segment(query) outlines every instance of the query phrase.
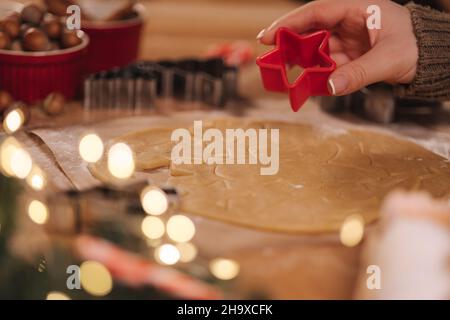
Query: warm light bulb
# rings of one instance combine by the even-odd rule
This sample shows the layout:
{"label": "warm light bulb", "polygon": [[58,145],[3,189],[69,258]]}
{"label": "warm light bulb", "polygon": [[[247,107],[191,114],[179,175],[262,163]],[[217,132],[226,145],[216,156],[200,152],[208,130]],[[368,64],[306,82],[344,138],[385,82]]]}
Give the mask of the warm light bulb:
{"label": "warm light bulb", "polygon": [[19,130],[22,126],[24,122],[25,118],[23,112],[19,109],[15,109],[11,111],[5,116],[3,123],[4,128],[7,133],[13,133]]}
{"label": "warm light bulb", "polygon": [[46,300],[70,300],[70,297],[65,294],[61,292],[56,291],[52,291],[47,294]]}
{"label": "warm light bulb", "polygon": [[101,139],[98,135],[94,134],[87,134],[80,140],[79,147],[79,154],[83,160],[89,163],[95,163],[100,160],[103,154],[104,150],[104,145]]}
{"label": "warm light bulb", "polygon": [[1,145],[0,150],[0,162],[2,170],[7,176],[14,176],[14,173],[11,167],[11,159],[12,155],[16,152],[16,150],[20,148],[20,145],[15,138],[11,137],[6,138]]}
{"label": "warm light bulb", "polygon": [[10,167],[13,173],[17,178],[21,179],[25,179],[30,173],[32,169],[32,165],[33,165],[31,158],[28,152],[21,148],[18,148],[12,152],[10,160]]}
{"label": "warm light bulb", "polygon": [[108,169],[111,174],[115,177],[121,179],[126,179],[132,176],[134,172],[135,168],[134,158],[132,151],[130,147],[124,143],[118,143],[113,145],[110,149],[108,153]]}
{"label": "warm light bulb", "polygon": [[209,267],[210,265],[210,270],[213,275],[217,278],[221,280],[230,280],[236,277],[239,273],[240,269],[239,265],[236,261],[229,259],[218,258],[211,261]]}
{"label": "warm light bulb", "polygon": [[28,214],[31,220],[37,224],[44,224],[47,222],[48,218],[48,210],[45,204],[37,200],[32,200],[34,201],[31,201],[28,207]]}
{"label": "warm light bulb", "polygon": [[155,240],[160,238],[163,237],[165,231],[165,227],[163,221],[156,217],[147,216],[149,217],[144,218],[141,225],[141,229],[144,235],[149,239]]}
{"label": "warm light bulb", "polygon": [[27,182],[29,186],[33,189],[37,191],[41,191],[45,186],[46,184],[46,180],[42,170],[35,166],[31,171],[27,178]]}
{"label": "warm light bulb", "polygon": [[350,216],[346,218],[341,227],[340,232],[340,240],[342,244],[346,246],[351,247],[355,246],[359,244],[363,238],[364,234],[364,220],[360,215],[356,214]]}
{"label": "warm light bulb", "polygon": [[156,187],[148,186],[141,193],[141,200],[142,206],[145,212],[152,215],[161,215],[167,211],[169,205],[169,201],[164,191]]}
{"label": "warm light bulb", "polygon": [[180,259],[180,253],[177,248],[173,245],[169,244],[165,244],[161,246],[155,251],[155,258],[162,263],[168,265],[173,265],[177,263]]}
{"label": "warm light bulb", "polygon": [[85,291],[95,296],[104,296],[110,293],[113,286],[113,282],[112,277],[108,269],[102,264],[98,262],[94,261],[86,261],[81,264],[80,269],[81,284]]}
{"label": "warm light bulb", "polygon": [[191,219],[185,216],[181,215],[176,215],[171,217],[167,223],[167,228],[166,226],[168,236],[175,242],[187,242],[191,240],[194,236],[196,231],[195,226]]}

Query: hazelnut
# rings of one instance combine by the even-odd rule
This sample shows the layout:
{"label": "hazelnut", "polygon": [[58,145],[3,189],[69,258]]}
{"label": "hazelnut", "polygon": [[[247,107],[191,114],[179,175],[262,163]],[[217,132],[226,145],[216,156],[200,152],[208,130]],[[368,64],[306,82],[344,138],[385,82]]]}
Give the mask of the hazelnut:
{"label": "hazelnut", "polygon": [[5,32],[4,31],[0,31],[0,50],[9,49],[11,45],[11,39],[9,35]]}
{"label": "hazelnut", "polygon": [[42,105],[42,110],[49,115],[56,115],[60,114],[64,111],[66,99],[65,98],[61,93],[55,92],[47,96]]}
{"label": "hazelnut", "polygon": [[0,113],[1,113],[6,109],[13,103],[13,99],[11,95],[6,91],[2,90],[0,90]]}
{"label": "hazelnut", "polygon": [[78,36],[78,34],[76,30],[64,30],[61,40],[62,47],[65,48],[69,48],[74,47],[81,44],[82,43],[82,39]]}
{"label": "hazelnut", "polygon": [[7,33],[13,39],[19,36],[20,32],[20,23],[19,21],[12,18],[7,18],[0,19],[0,29]]}
{"label": "hazelnut", "polygon": [[43,23],[42,21],[41,29],[47,34],[50,39],[57,39],[61,37],[62,31],[62,25],[59,19],[55,16],[51,14],[47,14],[44,18]]}
{"label": "hazelnut", "polygon": [[21,18],[23,22],[28,23],[35,26],[39,26],[43,18],[44,14],[44,10],[41,9],[38,5],[34,4],[29,4],[24,6],[21,12]]}
{"label": "hazelnut", "polygon": [[22,45],[24,50],[29,51],[45,51],[49,49],[50,45],[49,39],[48,39],[47,35],[40,30],[35,28],[31,28],[24,34]]}

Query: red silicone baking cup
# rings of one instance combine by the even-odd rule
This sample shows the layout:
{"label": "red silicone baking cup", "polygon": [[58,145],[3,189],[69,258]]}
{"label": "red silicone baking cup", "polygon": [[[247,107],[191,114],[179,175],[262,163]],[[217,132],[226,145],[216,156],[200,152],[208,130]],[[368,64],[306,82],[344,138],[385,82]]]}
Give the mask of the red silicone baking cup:
{"label": "red silicone baking cup", "polygon": [[74,98],[78,91],[82,82],[85,72],[85,67],[87,47],[89,43],[89,38],[81,31],[79,31],[83,41],[81,45],[71,48],[62,50],[45,52],[22,52],[6,50],[0,50],[0,89],[8,91],[15,99],[30,104],[32,104],[44,99],[49,94],[53,92],[59,92],[69,99]]}
{"label": "red silicone baking cup", "polygon": [[145,19],[145,7],[138,4],[135,8],[139,15],[137,18],[123,21],[103,22],[83,22],[82,29],[89,35],[90,43],[88,50],[87,70],[89,74],[111,69],[115,67],[123,67],[133,62],[138,58],[139,50],[140,40]]}

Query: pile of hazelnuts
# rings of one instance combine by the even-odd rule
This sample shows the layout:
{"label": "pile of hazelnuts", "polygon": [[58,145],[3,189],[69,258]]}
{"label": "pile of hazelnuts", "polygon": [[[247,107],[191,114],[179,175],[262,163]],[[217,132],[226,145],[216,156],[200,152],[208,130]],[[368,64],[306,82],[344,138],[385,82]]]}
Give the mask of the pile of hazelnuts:
{"label": "pile of hazelnuts", "polygon": [[63,19],[50,13],[43,7],[36,4],[29,4],[24,6],[21,12],[14,12],[0,19],[0,50],[27,51],[35,52],[50,51],[69,48],[82,44],[82,40],[78,35],[77,30],[68,30],[65,26]]}

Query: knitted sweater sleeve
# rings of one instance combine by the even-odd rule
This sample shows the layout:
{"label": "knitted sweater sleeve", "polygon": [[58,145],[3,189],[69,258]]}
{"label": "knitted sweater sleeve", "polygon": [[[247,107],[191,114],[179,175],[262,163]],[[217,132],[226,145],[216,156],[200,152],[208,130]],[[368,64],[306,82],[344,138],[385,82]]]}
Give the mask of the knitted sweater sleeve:
{"label": "knitted sweater sleeve", "polygon": [[401,96],[419,98],[429,98],[442,100],[446,100],[450,99],[450,15],[427,7],[420,6],[410,2],[405,6],[410,10],[414,31],[417,41],[419,52],[419,57],[416,75],[412,83],[408,85],[398,87],[397,93]]}

